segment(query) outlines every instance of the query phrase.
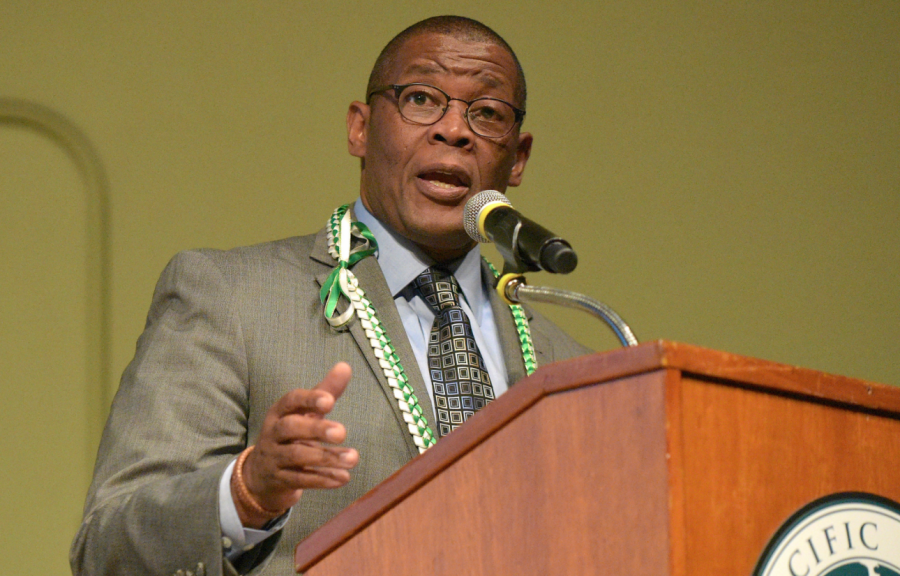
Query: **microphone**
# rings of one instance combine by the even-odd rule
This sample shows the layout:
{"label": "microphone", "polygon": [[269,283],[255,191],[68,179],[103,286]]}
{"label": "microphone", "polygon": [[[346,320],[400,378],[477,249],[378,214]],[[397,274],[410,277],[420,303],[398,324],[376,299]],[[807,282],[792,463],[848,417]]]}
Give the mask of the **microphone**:
{"label": "microphone", "polygon": [[492,190],[486,190],[474,195],[466,204],[464,210],[464,227],[470,237],[481,243],[494,242],[507,264],[516,272],[545,270],[549,272],[566,274],[572,272],[577,264],[577,255],[567,241],[518,213],[503,193]]}

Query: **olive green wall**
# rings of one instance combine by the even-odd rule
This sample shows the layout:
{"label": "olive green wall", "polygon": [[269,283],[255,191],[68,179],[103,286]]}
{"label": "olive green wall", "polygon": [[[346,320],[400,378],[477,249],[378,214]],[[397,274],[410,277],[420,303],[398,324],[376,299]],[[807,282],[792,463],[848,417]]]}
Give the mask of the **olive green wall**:
{"label": "olive green wall", "polygon": [[[530,283],[567,287],[606,301],[628,320],[641,340],[664,338],[900,385],[900,141],[900,4],[895,0],[852,2],[531,1],[391,2],[212,1],[80,2],[5,0],[0,4],[0,97],[36,102],[58,113],[81,130],[95,150],[108,179],[109,221],[108,299],[90,298],[81,306],[103,305],[109,319],[109,360],[96,369],[96,331],[74,336],[68,344],[83,358],[70,384],[46,399],[56,406],[79,405],[72,420],[90,451],[96,441],[96,422],[82,422],[109,401],[96,390],[98,372],[109,394],[133,352],[158,274],[175,251],[200,246],[228,247],[317,230],[334,206],[357,196],[358,162],[346,153],[344,117],[348,102],[362,97],[369,69],[379,49],[400,28],[424,17],[449,11],[481,19],[507,38],[525,67],[529,83],[527,128],[536,140],[523,187],[508,192],[521,211],[568,237],[580,254],[580,268],[569,277],[530,276]],[[65,545],[76,528],[79,503],[53,489],[35,488],[3,522],[8,527],[29,512],[38,519],[18,540],[4,541],[3,557],[22,559],[10,574],[65,573]],[[19,454],[62,450],[43,436],[21,433],[22,422],[59,427],[39,403],[17,403],[12,392],[6,407],[21,415],[4,423],[3,436],[16,438]],[[9,153],[0,162],[2,194],[31,198],[37,182],[3,177],[33,156],[15,143],[29,127],[8,119],[0,124]],[[37,289],[63,301],[84,297],[77,289],[99,279],[50,264]],[[601,351],[617,345],[604,327],[577,312],[546,310],[587,344]],[[0,322],[17,322],[3,337],[68,330],[51,318],[8,313]],[[1,354],[22,364],[57,364],[38,348],[25,354],[4,341]],[[93,247],[100,229],[94,222],[78,257],[88,272],[103,262]],[[71,157],[47,151],[60,145],[50,137],[44,147],[48,173],[61,170]],[[89,463],[44,474],[66,474],[83,495]],[[34,220],[63,222],[67,217],[43,208],[46,198],[30,205]],[[4,299],[19,298],[9,287],[21,281],[19,273],[0,267]],[[22,376],[5,372],[3,390],[34,389]],[[5,494],[21,493],[28,471],[2,487]],[[63,213],[80,222],[92,208],[86,203]],[[3,253],[29,247],[5,234]],[[34,378],[45,384],[54,378],[52,370]],[[3,470],[18,465],[6,456]],[[46,521],[58,513],[65,522]]]}

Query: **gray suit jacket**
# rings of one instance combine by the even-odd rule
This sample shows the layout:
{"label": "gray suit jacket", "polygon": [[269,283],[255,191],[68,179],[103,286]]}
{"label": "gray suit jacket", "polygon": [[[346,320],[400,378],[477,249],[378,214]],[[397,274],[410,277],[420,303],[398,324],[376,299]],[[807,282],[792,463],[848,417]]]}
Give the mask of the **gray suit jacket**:
{"label": "gray suit jacket", "polygon": [[[75,574],[165,575],[177,574],[293,573],[292,551],[296,543],[418,454],[387,383],[357,320],[347,332],[336,332],[324,322],[318,291],[333,266],[323,231],[318,234],[225,251],[204,250],[179,253],[162,273],[134,359],[123,375],[102,440],[81,527],[73,543],[71,561]],[[217,498],[220,476],[236,454],[255,441],[268,408],[290,389],[315,386],[330,367],[342,359],[352,365],[353,379],[329,418],[344,423],[349,433],[345,444],[359,449],[360,461],[348,486],[335,490],[306,490],[284,529],[241,558],[236,568],[224,559]],[[368,257],[352,269],[382,318],[426,414],[434,413],[391,294],[376,260]],[[590,352],[542,317],[532,315],[531,328],[539,365]],[[525,376],[525,370],[510,310],[494,295],[492,302],[511,384]]]}

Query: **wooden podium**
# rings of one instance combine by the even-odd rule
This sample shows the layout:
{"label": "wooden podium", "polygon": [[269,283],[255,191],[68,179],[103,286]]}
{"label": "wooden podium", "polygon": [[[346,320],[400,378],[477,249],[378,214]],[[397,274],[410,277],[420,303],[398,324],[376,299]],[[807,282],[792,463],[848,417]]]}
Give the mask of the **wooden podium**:
{"label": "wooden podium", "polygon": [[547,366],[515,386],[426,453],[418,457],[296,546],[296,568],[309,576],[336,575],[636,575],[749,575],[773,533],[792,513],[818,497],[842,491],[863,491],[900,501],[900,389],[665,341],[660,341]]}

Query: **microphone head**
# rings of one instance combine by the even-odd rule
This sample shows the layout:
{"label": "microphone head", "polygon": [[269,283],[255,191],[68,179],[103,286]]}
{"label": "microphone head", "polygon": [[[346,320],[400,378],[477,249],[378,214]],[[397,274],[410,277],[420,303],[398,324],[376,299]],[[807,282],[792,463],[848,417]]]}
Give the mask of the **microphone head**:
{"label": "microphone head", "polygon": [[483,210],[491,205],[505,205],[512,208],[512,204],[504,194],[494,190],[485,190],[477,194],[468,200],[464,208],[464,226],[465,230],[470,237],[480,243],[488,243],[492,241],[485,236],[482,227],[483,218],[480,217]]}

